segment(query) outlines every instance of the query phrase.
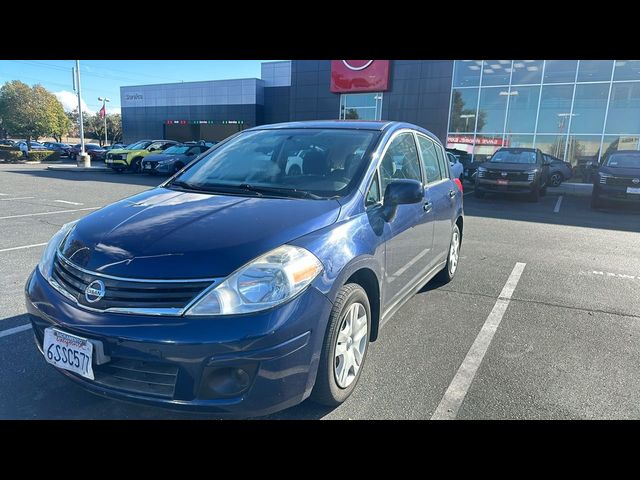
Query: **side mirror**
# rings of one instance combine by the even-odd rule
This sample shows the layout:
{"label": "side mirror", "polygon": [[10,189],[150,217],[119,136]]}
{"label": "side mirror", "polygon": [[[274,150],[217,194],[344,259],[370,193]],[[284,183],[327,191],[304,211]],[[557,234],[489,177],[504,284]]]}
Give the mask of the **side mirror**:
{"label": "side mirror", "polygon": [[550,161],[544,160],[543,162],[543,166],[550,166],[552,163]]}
{"label": "side mirror", "polygon": [[417,203],[423,200],[424,196],[424,192],[422,184],[418,180],[405,179],[392,181],[388,184],[385,190],[383,206],[382,210],[385,221],[390,222],[395,216],[398,205],[405,204],[410,204]]}

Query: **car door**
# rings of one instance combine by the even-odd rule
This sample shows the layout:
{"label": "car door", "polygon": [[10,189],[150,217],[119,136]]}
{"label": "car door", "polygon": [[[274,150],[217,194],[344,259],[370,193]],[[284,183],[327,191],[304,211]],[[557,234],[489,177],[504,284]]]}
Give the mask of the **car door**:
{"label": "car door", "polygon": [[[386,257],[384,306],[389,305],[410,289],[425,271],[430,261],[433,237],[433,214],[426,191],[424,201],[415,204],[399,205],[395,217],[389,222],[386,240]],[[413,133],[409,131],[402,131],[390,140],[379,167],[381,185],[379,190],[384,193],[386,186],[394,180],[403,179],[412,179],[423,182],[419,156]]]}
{"label": "car door", "polygon": [[457,186],[450,177],[448,161],[443,146],[424,135],[417,133],[418,143],[427,179],[427,194],[432,204],[434,224],[433,233],[433,252],[432,256],[433,266],[446,261],[450,245],[452,228],[456,202],[456,196],[461,194]]}

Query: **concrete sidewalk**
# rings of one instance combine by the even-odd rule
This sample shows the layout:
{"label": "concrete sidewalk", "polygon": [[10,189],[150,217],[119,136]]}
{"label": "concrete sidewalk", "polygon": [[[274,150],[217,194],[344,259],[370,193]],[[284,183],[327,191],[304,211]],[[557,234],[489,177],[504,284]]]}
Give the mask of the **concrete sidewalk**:
{"label": "concrete sidewalk", "polygon": [[73,165],[52,165],[47,167],[47,170],[63,171],[76,172],[113,172],[112,168],[100,166],[84,167],[80,167]]}

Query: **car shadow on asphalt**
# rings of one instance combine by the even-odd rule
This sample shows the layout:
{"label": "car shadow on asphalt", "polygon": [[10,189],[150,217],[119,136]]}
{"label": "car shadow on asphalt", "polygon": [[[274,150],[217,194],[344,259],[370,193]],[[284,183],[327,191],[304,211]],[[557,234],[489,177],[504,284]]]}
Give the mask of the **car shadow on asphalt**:
{"label": "car shadow on asphalt", "polygon": [[59,171],[43,169],[24,169],[16,168],[3,170],[5,172],[22,174],[42,178],[51,178],[79,182],[87,182],[85,181],[138,185],[152,187],[156,187],[170,177],[165,176],[128,173],[129,172],[120,173],[103,171],[95,172],[79,172]]}
{"label": "car shadow on asphalt", "polygon": [[[601,209],[592,209],[590,205],[591,196],[562,195],[562,200],[558,204],[560,195],[550,193],[546,196],[542,197],[539,202],[533,203],[519,196],[502,194],[488,194],[482,199],[475,198],[472,193],[464,198],[464,208],[466,217],[482,217],[507,220],[521,221],[601,229],[617,230],[631,232],[640,232],[640,201],[638,205],[630,204],[611,204]],[[557,207],[558,211],[554,212]]]}

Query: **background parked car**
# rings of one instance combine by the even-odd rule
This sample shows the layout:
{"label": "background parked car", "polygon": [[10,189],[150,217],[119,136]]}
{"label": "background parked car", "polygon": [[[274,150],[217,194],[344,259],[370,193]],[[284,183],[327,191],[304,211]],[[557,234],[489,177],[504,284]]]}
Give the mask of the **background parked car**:
{"label": "background parked car", "polygon": [[8,139],[4,139],[6,140],[0,140],[0,145],[14,146],[16,142],[12,140]]}
{"label": "background parked car", "polygon": [[450,152],[446,152],[450,165],[450,170],[453,178],[459,178],[462,182],[463,178],[464,168],[462,164],[457,156]]}
{"label": "background parked car", "polygon": [[153,153],[159,153],[174,145],[180,143],[172,140],[140,140],[121,149],[113,149],[106,154],[105,164],[109,167],[120,173],[127,169],[137,173],[141,172],[142,161],[145,157]]}
{"label": "background parked car", "polygon": [[[104,158],[105,151],[100,145],[92,143],[85,143],[85,149],[86,153],[90,156],[92,160],[100,160]],[[79,155],[81,148],[81,144],[76,144],[70,149],[69,156],[72,160],[77,160],[77,156]]]}
{"label": "background parked car", "polygon": [[[30,144],[30,150],[47,150],[47,149],[42,143],[35,141],[31,141]],[[15,146],[19,147],[23,144],[25,144],[28,142],[24,141],[22,141],[13,146]]]}
{"label": "background parked car", "polygon": [[65,155],[68,156],[72,146],[68,144],[59,142],[44,142],[44,145],[47,149],[55,151],[59,151],[61,155]]}
{"label": "background parked car", "polygon": [[560,185],[564,181],[568,180],[572,175],[572,166],[569,162],[565,162],[556,157],[547,154],[543,154],[546,161],[550,162],[549,169],[549,186],[556,187]]}
{"label": "background parked car", "polygon": [[186,165],[195,159],[200,154],[209,149],[205,144],[194,144],[186,143],[171,146],[162,152],[149,155],[142,160],[142,172],[150,174],[160,173],[163,174],[173,174],[180,170]]}
{"label": "background parked car", "polygon": [[612,202],[640,205],[640,151],[630,150],[620,150],[612,153],[605,158],[601,166],[597,169],[596,178],[593,183],[591,207],[595,209],[600,208]]}

